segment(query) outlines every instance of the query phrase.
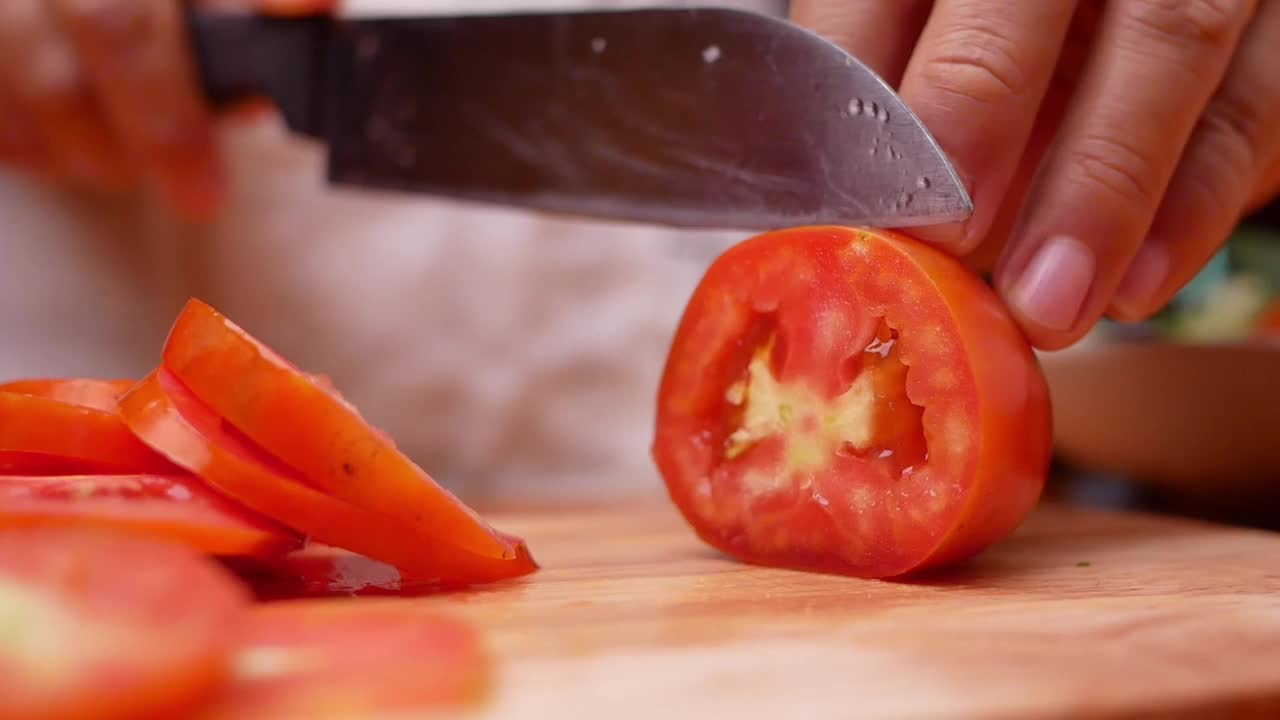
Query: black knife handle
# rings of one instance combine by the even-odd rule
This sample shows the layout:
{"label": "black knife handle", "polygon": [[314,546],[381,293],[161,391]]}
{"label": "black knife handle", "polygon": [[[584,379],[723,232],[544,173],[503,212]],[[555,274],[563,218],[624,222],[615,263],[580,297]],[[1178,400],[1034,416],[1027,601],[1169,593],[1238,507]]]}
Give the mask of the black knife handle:
{"label": "black knife handle", "polygon": [[289,128],[295,132],[315,137],[325,137],[327,114],[325,86],[327,54],[333,22],[329,17],[274,18],[240,13],[188,10],[187,23],[199,81],[211,106],[217,111],[247,99],[264,98],[273,102],[280,110]]}

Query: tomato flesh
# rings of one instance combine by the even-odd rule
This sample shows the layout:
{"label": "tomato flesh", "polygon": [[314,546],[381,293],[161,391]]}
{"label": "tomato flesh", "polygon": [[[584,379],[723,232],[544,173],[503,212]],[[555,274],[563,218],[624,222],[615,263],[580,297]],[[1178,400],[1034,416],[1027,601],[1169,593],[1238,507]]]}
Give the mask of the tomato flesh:
{"label": "tomato flesh", "polygon": [[312,487],[356,506],[395,519],[418,534],[477,555],[511,560],[518,553],[514,546],[397,449],[390,438],[364,421],[357,411],[319,377],[307,375],[205,303],[191,299],[176,320],[163,350],[164,366],[211,409],[266,452],[297,471]]}
{"label": "tomato flesh", "polygon": [[167,370],[161,367],[133,388],[121,401],[121,413],[128,425],[144,442],[232,498],[324,544],[341,547],[393,565],[410,577],[452,587],[526,575],[537,568],[523,541],[513,540],[514,555],[509,560],[476,554],[436,539],[394,518],[369,511],[306,485],[300,474],[264,452],[220,418]]}
{"label": "tomato flesh", "polygon": [[767,233],[733,247],[713,263],[692,296],[672,345],[659,394],[653,455],[672,497],[701,537],[732,556],[751,562],[872,577],[897,576],[968,557],[1010,533],[1037,501],[1049,463],[1050,433],[1047,388],[1030,347],[992,291],[957,261],[902,234],[818,226]]}
{"label": "tomato flesh", "polygon": [[302,547],[301,538],[267,519],[257,515],[215,493],[195,477],[178,475],[72,475],[68,476],[0,476],[0,527],[46,526],[55,527],[103,527],[183,543],[191,548],[216,555],[273,557]]}
{"label": "tomato flesh", "polygon": [[352,718],[464,708],[484,699],[491,681],[491,663],[477,635],[470,627],[458,621],[406,607],[369,606],[360,601],[303,601],[278,603],[257,607],[242,633],[230,685],[200,719],[241,720],[248,718]]}
{"label": "tomato flesh", "polygon": [[0,384],[0,392],[10,392],[46,398],[68,404],[93,408],[112,413],[116,408],[118,398],[132,386],[133,381],[84,378],[67,378],[65,379],[26,379]]}
{"label": "tomato flesh", "polygon": [[42,529],[0,530],[0,654],[0,714],[9,720],[189,717],[192,711],[213,695],[223,679],[234,645],[227,628],[235,627],[244,614],[250,598],[235,579],[212,562],[184,548],[116,534]]}
{"label": "tomato flesh", "polygon": [[55,468],[65,471],[167,474],[177,472],[175,467],[142,443],[129,431],[113,408],[106,410],[24,393],[0,391],[0,465],[10,472],[42,472]]}

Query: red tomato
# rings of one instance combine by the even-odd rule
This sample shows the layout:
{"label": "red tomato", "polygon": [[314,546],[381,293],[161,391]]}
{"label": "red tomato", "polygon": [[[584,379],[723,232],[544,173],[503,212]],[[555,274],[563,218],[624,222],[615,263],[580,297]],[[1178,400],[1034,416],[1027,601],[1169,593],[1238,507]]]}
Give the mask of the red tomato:
{"label": "red tomato", "polygon": [[456,710],[476,704],[486,697],[491,681],[491,663],[476,633],[463,623],[402,605],[370,605],[365,601],[330,601],[277,602],[256,608],[242,634],[231,685],[199,720],[246,720],[250,718],[304,718],[314,720],[374,717],[384,714],[408,717],[435,710]]}
{"label": "red tomato", "polygon": [[179,542],[197,550],[217,555],[271,557],[302,547],[301,538],[213,492],[198,479],[190,476],[136,475],[73,475],[69,476],[0,476],[0,528],[30,526],[107,528]]}
{"label": "red tomato", "polygon": [[10,392],[47,398],[69,404],[88,407],[110,412],[115,412],[118,398],[133,385],[134,381],[73,378],[71,379],[29,379],[0,384],[0,392]]}
{"label": "red tomato", "polygon": [[38,396],[13,392],[0,392],[0,465],[8,472],[45,472],[51,467],[70,472],[175,473],[177,469],[134,437],[113,409],[109,411]]}
{"label": "red tomato", "polygon": [[956,260],[899,233],[813,226],[768,233],[732,247],[712,264],[692,296],[675,336],[660,388],[653,455],[674,501],[704,541],[741,560],[775,566],[821,570],[867,577],[895,576],[967,558],[1009,534],[1038,501],[1051,456],[1048,390],[1032,350],[992,291]]}
{"label": "red tomato", "polygon": [[121,401],[121,413],[128,425],[144,442],[239,502],[309,536],[318,542],[345,548],[397,566],[407,575],[450,586],[487,582],[527,574],[537,568],[523,541],[511,542],[517,553],[510,560],[475,554],[436,539],[391,517],[369,511],[309,487],[298,473],[264,452],[226,424],[167,370],[162,368],[138,384]]}
{"label": "red tomato", "polygon": [[357,411],[322,380],[302,372],[209,306],[191,299],[179,316],[163,349],[164,363],[200,400],[265,451],[298,471],[312,487],[366,510],[397,519],[418,536],[427,536],[474,554],[496,558],[515,558],[516,548],[397,449],[391,439],[364,421]]}
{"label": "red tomato", "polygon": [[185,717],[211,697],[224,679],[234,640],[232,631],[244,617],[249,598],[243,587],[215,563],[181,547],[107,533],[26,529],[0,531],[0,707],[0,714],[7,720],[57,720]]}

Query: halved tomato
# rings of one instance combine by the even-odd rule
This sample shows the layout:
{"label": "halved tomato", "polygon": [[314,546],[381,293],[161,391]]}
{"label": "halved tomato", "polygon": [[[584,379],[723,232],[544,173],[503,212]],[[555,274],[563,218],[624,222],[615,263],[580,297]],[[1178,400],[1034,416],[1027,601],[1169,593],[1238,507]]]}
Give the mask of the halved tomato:
{"label": "halved tomato", "polygon": [[8,720],[152,718],[187,717],[213,695],[224,680],[235,639],[232,630],[243,620],[250,597],[234,577],[211,561],[185,548],[117,534],[46,529],[0,530],[0,714]]}
{"label": "halved tomato", "polygon": [[0,528],[36,526],[106,528],[167,540],[215,555],[271,557],[302,547],[302,539],[269,520],[251,512],[208,488],[199,478],[182,475],[73,475],[69,476],[0,476]]}
{"label": "halved tomato", "polygon": [[295,601],[258,606],[251,615],[233,663],[234,673],[230,686],[212,707],[198,716],[202,720],[246,720],[250,718],[306,718],[313,720],[391,716],[420,717],[420,713],[467,708],[485,699],[492,681],[491,661],[477,633],[463,622],[402,605],[370,605],[365,601]]}
{"label": "halved tomato", "polygon": [[1038,501],[1051,456],[1048,390],[1030,346],[993,292],[956,260],[901,233],[812,226],[763,234],[729,249],[712,264],[691,297],[673,342],[660,388],[653,453],[673,500],[703,540],[740,560],[783,567],[815,569],[867,577],[893,577],[969,557],[1009,534]]}
{"label": "halved tomato", "polygon": [[516,548],[402,453],[388,436],[369,425],[350,404],[318,378],[304,373],[209,306],[195,299],[189,301],[173,326],[163,351],[164,365],[203,402],[262,449],[298,471],[307,482],[327,494],[382,516],[395,518],[418,536],[427,536],[477,555],[499,558],[515,558]]}
{"label": "halved tomato", "polygon": [[488,582],[527,574],[537,567],[523,542],[513,539],[514,557],[505,559],[473,553],[446,542],[441,542],[391,516],[372,512],[307,486],[299,473],[262,451],[226,423],[166,369],[161,368],[139,383],[121,401],[121,414],[127,424],[144,442],[237,501],[325,544],[342,547],[395,566],[408,576],[449,586]]}
{"label": "halved tomato", "polygon": [[106,410],[18,392],[0,392],[0,463],[8,473],[44,472],[50,467],[67,472],[174,473],[176,468],[133,436],[114,409]]}
{"label": "halved tomato", "polygon": [[132,386],[135,381],[85,378],[40,378],[14,381],[0,384],[0,392],[10,392],[41,397],[69,404],[89,407],[109,412],[115,411],[118,398]]}

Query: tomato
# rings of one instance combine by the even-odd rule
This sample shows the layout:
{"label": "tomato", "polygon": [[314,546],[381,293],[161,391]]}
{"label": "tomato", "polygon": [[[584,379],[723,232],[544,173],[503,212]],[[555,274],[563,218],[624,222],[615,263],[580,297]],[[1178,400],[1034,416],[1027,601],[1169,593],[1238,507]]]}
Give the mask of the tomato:
{"label": "tomato", "polygon": [[176,473],[176,468],[133,436],[116,412],[64,402],[46,397],[13,392],[0,392],[0,465],[8,472],[43,472],[51,468],[62,471],[77,472]]}
{"label": "tomato", "polygon": [[192,476],[170,475],[73,475],[69,476],[0,476],[0,528],[22,526],[103,527],[180,542],[195,549],[217,555],[275,556],[301,547],[301,538],[226,499]]}
{"label": "tomato", "polygon": [[118,398],[132,386],[135,381],[129,380],[113,380],[72,378],[70,379],[29,379],[0,384],[0,392],[10,392],[46,398],[73,405],[88,407],[110,412],[115,411]]}
{"label": "tomato", "polygon": [[115,534],[44,529],[0,530],[0,695],[0,713],[6,720],[151,718],[184,717],[209,699],[224,680],[235,638],[227,631],[242,621],[250,598],[243,588],[227,571],[186,548]]}
{"label": "tomato", "polygon": [[318,542],[345,548],[396,566],[407,575],[450,586],[485,582],[527,574],[537,567],[523,542],[513,539],[514,557],[506,559],[472,553],[433,537],[390,516],[372,512],[309,487],[298,473],[264,452],[226,424],[170,372],[162,367],[142,381],[121,400],[121,413],[128,425],[144,442],[241,503],[309,536]]}
{"label": "tomato", "polygon": [[491,680],[491,662],[477,634],[462,622],[401,605],[370,606],[363,601],[331,601],[278,602],[257,607],[241,635],[241,645],[233,663],[234,675],[230,686],[199,720],[236,720],[279,718],[355,718],[404,713],[405,718],[431,710],[462,709],[485,699]]}
{"label": "tomato", "polygon": [[900,233],[809,226],[763,234],[736,245],[713,262],[692,295],[671,346],[659,392],[653,455],[673,500],[702,539],[741,561],[870,577],[892,577],[965,559],[1008,535],[1034,506],[1043,488],[1052,449],[1047,386],[1031,348],[993,292],[957,260]]}
{"label": "tomato", "polygon": [[195,299],[187,303],[174,325],[163,349],[163,363],[204,403],[269,454],[300,472],[305,481],[323,492],[380,515],[396,518],[418,536],[429,536],[477,555],[513,559],[516,548],[403,454],[386,435],[365,422],[361,415],[322,379],[304,373],[209,306]]}

